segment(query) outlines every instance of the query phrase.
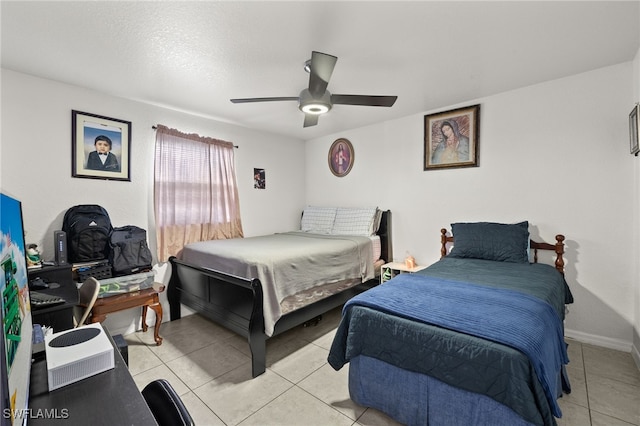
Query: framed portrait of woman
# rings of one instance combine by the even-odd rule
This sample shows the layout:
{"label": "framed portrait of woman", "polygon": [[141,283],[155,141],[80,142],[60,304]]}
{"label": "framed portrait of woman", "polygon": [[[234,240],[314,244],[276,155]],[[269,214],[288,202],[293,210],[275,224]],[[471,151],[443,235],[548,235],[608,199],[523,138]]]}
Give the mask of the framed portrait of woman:
{"label": "framed portrait of woman", "polygon": [[351,170],[354,163],[354,150],[350,141],[344,138],[339,138],[333,142],[329,150],[328,159],[329,168],[334,175],[338,177],[345,177]]}
{"label": "framed portrait of woman", "polygon": [[479,123],[480,105],[465,107],[424,116],[424,170],[430,170],[447,168],[478,167]]}

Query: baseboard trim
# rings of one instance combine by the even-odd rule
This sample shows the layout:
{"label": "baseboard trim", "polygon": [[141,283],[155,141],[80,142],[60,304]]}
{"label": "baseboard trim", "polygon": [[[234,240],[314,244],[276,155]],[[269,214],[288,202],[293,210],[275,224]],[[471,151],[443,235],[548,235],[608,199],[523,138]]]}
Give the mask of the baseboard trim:
{"label": "baseboard trim", "polygon": [[576,340],[580,342],[608,348],[625,352],[630,353],[633,347],[632,342],[628,341],[590,334],[573,330],[565,329],[565,336]]}

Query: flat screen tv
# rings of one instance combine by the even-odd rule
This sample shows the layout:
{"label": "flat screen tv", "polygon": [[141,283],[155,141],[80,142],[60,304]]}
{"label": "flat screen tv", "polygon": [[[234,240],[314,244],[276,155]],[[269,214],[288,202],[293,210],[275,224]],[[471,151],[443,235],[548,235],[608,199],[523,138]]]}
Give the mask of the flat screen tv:
{"label": "flat screen tv", "polygon": [[0,281],[1,300],[0,315],[3,333],[0,345],[0,386],[1,400],[0,425],[26,424],[28,415],[28,407],[30,376],[32,357],[32,336],[33,330],[30,303],[21,202],[4,194],[0,194],[0,265],[4,280]]}

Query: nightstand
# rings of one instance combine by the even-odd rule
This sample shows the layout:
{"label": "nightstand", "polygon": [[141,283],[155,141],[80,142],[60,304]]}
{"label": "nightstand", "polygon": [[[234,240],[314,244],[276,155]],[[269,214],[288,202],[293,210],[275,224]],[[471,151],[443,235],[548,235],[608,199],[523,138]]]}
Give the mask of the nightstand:
{"label": "nightstand", "polygon": [[405,263],[397,262],[391,262],[385,264],[381,266],[380,280],[381,284],[387,281],[397,275],[403,273],[414,273],[426,268],[428,266],[416,266],[412,268],[408,268]]}

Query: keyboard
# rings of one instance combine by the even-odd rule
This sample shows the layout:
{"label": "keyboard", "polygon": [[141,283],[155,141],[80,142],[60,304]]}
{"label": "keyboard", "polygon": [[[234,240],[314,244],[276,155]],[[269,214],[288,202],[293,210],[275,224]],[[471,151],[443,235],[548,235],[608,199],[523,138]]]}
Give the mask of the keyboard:
{"label": "keyboard", "polygon": [[30,291],[30,298],[31,304],[37,307],[42,307],[55,305],[60,304],[65,302],[65,299],[61,298],[62,297],[47,294],[35,291]]}

